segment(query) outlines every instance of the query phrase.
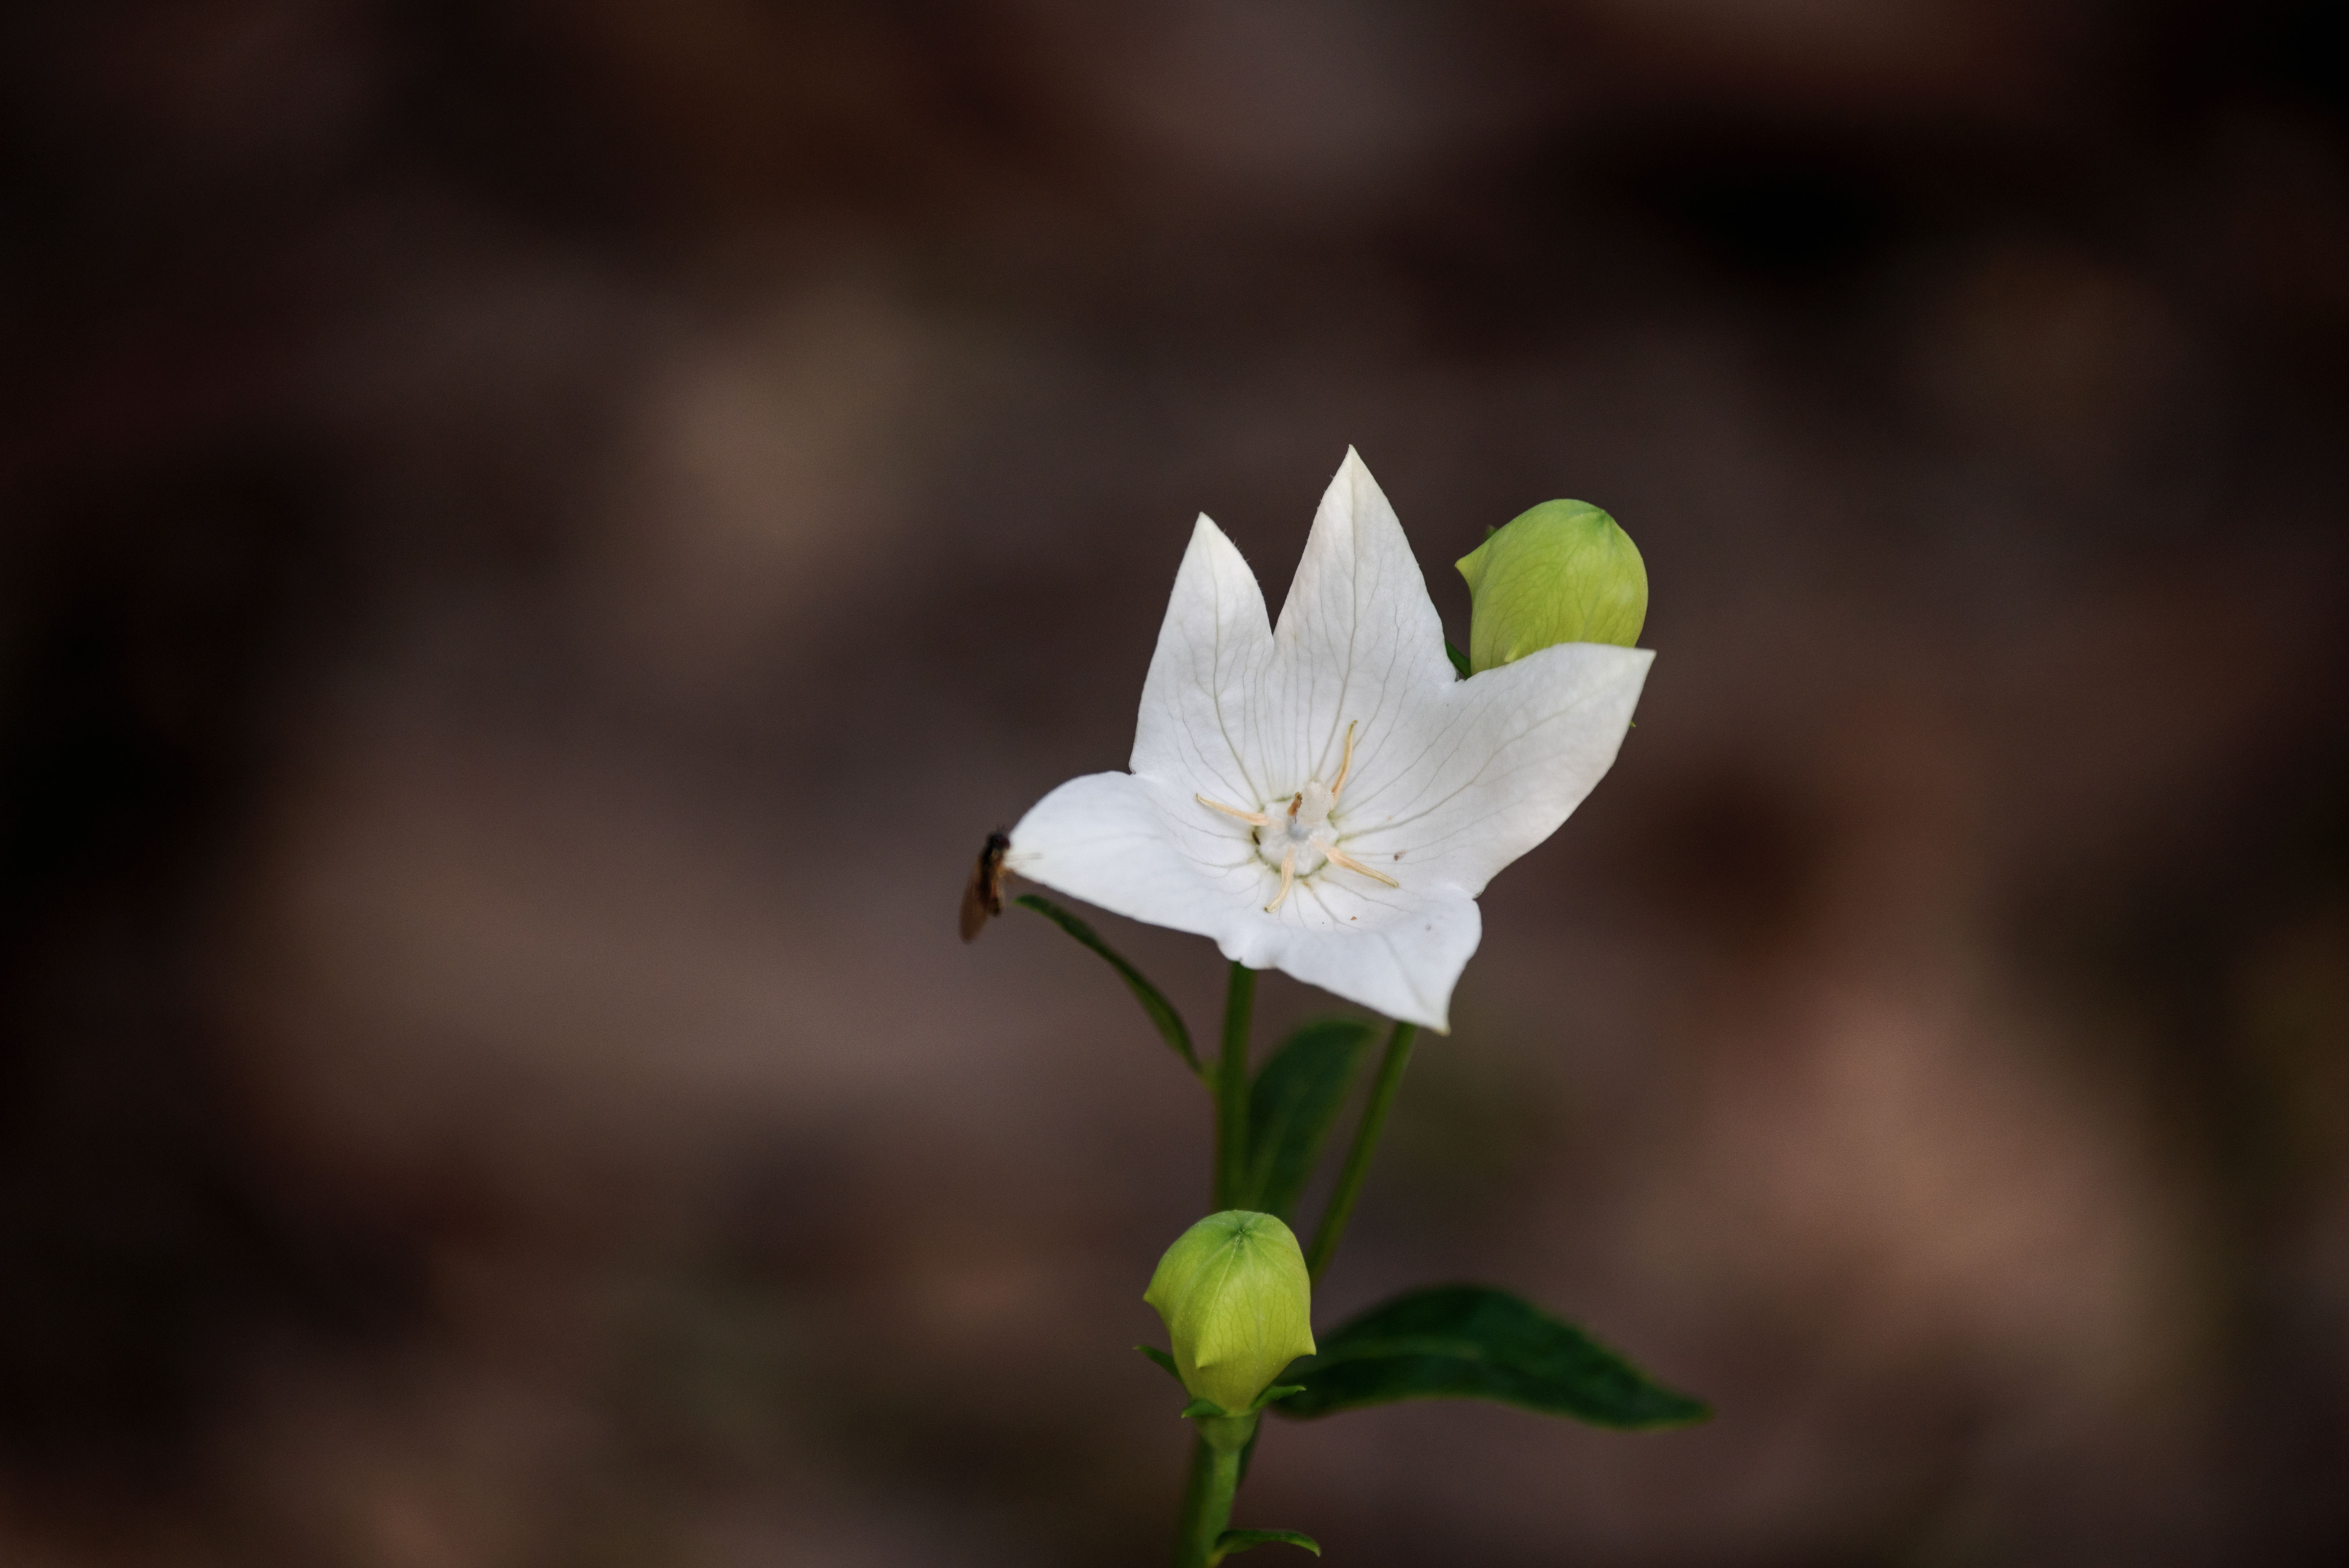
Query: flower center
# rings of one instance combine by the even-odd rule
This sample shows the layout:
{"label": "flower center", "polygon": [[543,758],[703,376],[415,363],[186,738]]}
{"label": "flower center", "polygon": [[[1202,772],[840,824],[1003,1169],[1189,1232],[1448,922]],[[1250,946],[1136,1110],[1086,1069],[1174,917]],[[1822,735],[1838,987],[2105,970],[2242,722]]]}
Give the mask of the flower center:
{"label": "flower center", "polygon": [[1285,858],[1293,854],[1292,872],[1298,877],[1310,876],[1326,863],[1340,835],[1330,816],[1336,802],[1335,791],[1317,780],[1309,782],[1287,800],[1269,802],[1262,809],[1268,823],[1256,830],[1258,854],[1269,867],[1278,871]]}
{"label": "flower center", "polygon": [[1284,800],[1268,801],[1261,811],[1251,811],[1195,795],[1201,805],[1250,824],[1260,860],[1279,873],[1278,890],[1265,911],[1276,913],[1288,899],[1299,878],[1309,878],[1331,863],[1391,888],[1401,885],[1390,875],[1363,864],[1337,848],[1341,837],[1331,816],[1350,772],[1356,726],[1350,722],[1345,739],[1343,759],[1335,781],[1326,786],[1313,779]]}

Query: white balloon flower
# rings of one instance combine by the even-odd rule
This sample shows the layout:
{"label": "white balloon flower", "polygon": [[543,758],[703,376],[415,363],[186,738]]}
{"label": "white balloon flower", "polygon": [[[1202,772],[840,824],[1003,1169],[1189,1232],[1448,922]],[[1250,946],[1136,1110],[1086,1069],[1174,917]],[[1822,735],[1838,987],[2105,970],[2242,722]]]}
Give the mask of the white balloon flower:
{"label": "white balloon flower", "polygon": [[1143,687],[1130,771],[1077,777],[1046,795],[1011,830],[1009,860],[1020,875],[1127,917],[1214,938],[1226,957],[1255,969],[1276,968],[1398,1020],[1447,1032],[1450,995],[1482,933],[1475,899],[1496,872],[1555,832],[1613,764],[1653,654],[1588,642],[1553,645],[1463,681],[1447,657],[1441,624],[1393,509],[1351,449],[1322,499],[1277,629],[1252,572],[1223,532],[1202,514],[1183,561]]}

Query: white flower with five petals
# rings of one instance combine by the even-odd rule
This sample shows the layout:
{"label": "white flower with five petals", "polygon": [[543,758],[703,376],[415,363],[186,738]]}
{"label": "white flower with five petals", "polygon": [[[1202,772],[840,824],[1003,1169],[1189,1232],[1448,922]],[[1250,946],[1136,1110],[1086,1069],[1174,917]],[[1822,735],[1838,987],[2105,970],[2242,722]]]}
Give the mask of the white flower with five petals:
{"label": "white flower with five petals", "polygon": [[1393,509],[1351,449],[1323,498],[1277,628],[1251,570],[1219,529],[1202,514],[1181,566],[1143,689],[1130,771],[1081,776],[1052,790],[1012,829],[1009,860],[1020,875],[1127,917],[1215,938],[1225,956],[1255,969],[1276,968],[1399,1020],[1447,1032],[1450,995],[1482,934],[1476,898],[1495,873],[1553,833],[1613,764],[1653,655],[1603,644],[1560,644],[1463,681],[1448,660],[1440,622]]}

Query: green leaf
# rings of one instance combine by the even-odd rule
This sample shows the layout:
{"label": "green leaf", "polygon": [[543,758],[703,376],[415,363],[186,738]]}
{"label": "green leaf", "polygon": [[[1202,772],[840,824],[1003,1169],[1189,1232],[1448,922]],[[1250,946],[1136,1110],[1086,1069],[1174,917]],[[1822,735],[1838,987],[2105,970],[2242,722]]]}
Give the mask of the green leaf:
{"label": "green leaf", "polygon": [[1124,958],[1107,945],[1086,923],[1050,900],[1035,894],[1022,894],[1013,902],[1045,917],[1110,964],[1126,984],[1168,1045],[1181,1057],[1195,1076],[1205,1080],[1206,1076],[1185,1026],[1177,1012],[1152,983]]}
{"label": "green leaf", "polygon": [[1230,1418],[1235,1414],[1211,1399],[1201,1398],[1191,1400],[1178,1414],[1178,1418],[1186,1419],[1204,1418]]}
{"label": "green leaf", "polygon": [[1147,1345],[1140,1345],[1133,1347],[1161,1367],[1180,1384],[1181,1378],[1179,1368],[1173,1356],[1167,1352]]}
{"label": "green leaf", "polygon": [[1470,658],[1446,638],[1444,645],[1445,651],[1459,677],[1464,680],[1470,677],[1472,671]]}
{"label": "green leaf", "polygon": [[1259,1069],[1250,1091],[1247,1167],[1235,1206],[1290,1220],[1376,1030],[1374,1025],[1354,1018],[1336,1017],[1308,1023],[1292,1035]]}
{"label": "green leaf", "polygon": [[1217,1537],[1210,1563],[1217,1562],[1223,1557],[1260,1544],[1274,1543],[1288,1544],[1309,1552],[1317,1557],[1321,1554],[1321,1549],[1314,1539],[1300,1532],[1272,1530],[1226,1530]]}
{"label": "green leaf", "polygon": [[1319,1338],[1319,1354],[1293,1362],[1282,1377],[1305,1386],[1273,1407],[1292,1417],[1309,1418],[1410,1398],[1479,1398],[1610,1428],[1640,1430],[1688,1424],[1710,1417],[1709,1407],[1653,1380],[1636,1366],[1577,1328],[1508,1294],[1485,1286],[1455,1285],[1416,1290],[1379,1305]]}

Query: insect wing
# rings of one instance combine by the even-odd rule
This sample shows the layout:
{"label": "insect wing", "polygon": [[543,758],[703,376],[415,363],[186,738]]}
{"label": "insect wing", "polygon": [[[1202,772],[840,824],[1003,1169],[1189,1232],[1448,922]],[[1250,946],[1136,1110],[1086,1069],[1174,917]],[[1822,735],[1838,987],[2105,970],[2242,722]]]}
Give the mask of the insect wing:
{"label": "insect wing", "polygon": [[959,925],[961,939],[966,943],[973,942],[983,929],[991,914],[985,894],[985,871],[983,865],[974,868],[963,895],[960,907]]}

